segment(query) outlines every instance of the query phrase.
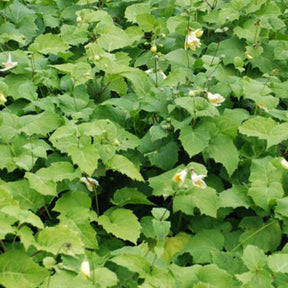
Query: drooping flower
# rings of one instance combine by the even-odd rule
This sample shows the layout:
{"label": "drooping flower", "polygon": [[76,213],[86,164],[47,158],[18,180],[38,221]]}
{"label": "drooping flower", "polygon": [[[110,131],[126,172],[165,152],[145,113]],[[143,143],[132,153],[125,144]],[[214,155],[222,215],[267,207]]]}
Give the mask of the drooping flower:
{"label": "drooping flower", "polygon": [[17,66],[18,64],[19,63],[15,61],[15,62],[12,61],[12,57],[10,53],[9,52],[7,62],[3,62],[2,65],[6,68],[0,69],[0,72],[4,72],[13,68]]}
{"label": "drooping flower", "polygon": [[288,168],[288,161],[284,158],[282,158],[281,162],[281,166],[285,169],[287,170]]}
{"label": "drooping flower", "polygon": [[86,279],[90,277],[90,268],[89,261],[85,259],[86,260],[83,260],[81,264],[81,268],[80,269],[82,274]]}
{"label": "drooping flower", "polygon": [[183,184],[185,181],[187,174],[187,169],[184,169],[178,173],[176,173],[172,179],[174,181],[180,184]]}
{"label": "drooping flower", "polygon": [[0,94],[0,105],[4,105],[7,101],[7,100],[3,93],[1,91]]}
{"label": "drooping flower", "polygon": [[197,47],[200,47],[201,43],[199,38],[197,37],[201,37],[203,33],[204,32],[200,29],[198,29],[194,30],[194,29],[189,27],[188,32],[188,34],[186,36],[184,47],[186,51],[189,48],[194,51],[195,51]]}
{"label": "drooping flower", "polygon": [[267,107],[266,108],[265,104],[259,104],[258,107],[268,113],[269,113],[269,111]]}
{"label": "drooping flower", "polygon": [[202,179],[206,177],[206,176],[202,174],[199,175],[195,173],[194,169],[191,169],[191,176],[192,184],[196,187],[203,189],[205,189],[207,186],[204,180]]}
{"label": "drooping flower", "polygon": [[148,74],[152,74],[153,73],[153,69],[151,68],[144,71],[146,72],[144,73]]}
{"label": "drooping flower", "polygon": [[213,94],[210,92],[208,92],[207,96],[210,103],[214,106],[220,106],[222,102],[223,103],[225,100],[225,98],[219,94],[218,93],[214,94]]}
{"label": "drooping flower", "polygon": [[86,184],[87,189],[92,192],[93,191],[93,187],[96,186],[100,185],[99,184],[99,183],[96,179],[88,177],[81,177],[80,182],[84,183],[85,184]]}

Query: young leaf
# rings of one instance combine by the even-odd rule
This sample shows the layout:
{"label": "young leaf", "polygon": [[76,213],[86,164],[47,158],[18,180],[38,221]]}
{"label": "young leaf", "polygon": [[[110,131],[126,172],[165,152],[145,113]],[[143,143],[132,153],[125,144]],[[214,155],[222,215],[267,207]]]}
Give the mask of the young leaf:
{"label": "young leaf", "polygon": [[288,273],[288,254],[276,254],[268,256],[268,261],[267,263],[270,269],[275,273]]}
{"label": "young leaf", "polygon": [[263,251],[264,250],[262,250],[256,246],[251,245],[247,245],[249,246],[246,246],[243,252],[243,256],[242,259],[247,268],[251,271],[257,271],[261,269],[266,265],[267,261],[267,257]]}

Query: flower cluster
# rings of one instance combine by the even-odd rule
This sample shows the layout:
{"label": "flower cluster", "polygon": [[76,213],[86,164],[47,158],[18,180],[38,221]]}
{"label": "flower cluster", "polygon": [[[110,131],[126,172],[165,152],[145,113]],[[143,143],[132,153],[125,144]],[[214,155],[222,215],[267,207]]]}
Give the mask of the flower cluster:
{"label": "flower cluster", "polygon": [[199,38],[197,37],[201,37],[203,33],[204,32],[200,29],[198,29],[194,30],[194,29],[189,27],[188,29],[188,33],[186,36],[185,43],[184,47],[186,51],[189,48],[194,51],[201,46],[201,43]]}
{"label": "flower cluster", "polygon": [[[194,170],[195,169],[191,169],[191,179],[193,186],[203,189],[205,189],[207,186],[204,180],[202,179],[206,177],[205,175],[201,174],[198,175]],[[185,184],[184,183],[188,173],[187,169],[186,168],[184,169],[178,173],[176,173],[172,179],[175,182],[179,183],[179,185]]]}
{"label": "flower cluster", "polygon": [[208,92],[207,95],[207,97],[209,101],[212,104],[210,105],[216,106],[220,106],[225,100],[225,98],[219,94],[218,93],[214,94],[213,94],[210,92]]}

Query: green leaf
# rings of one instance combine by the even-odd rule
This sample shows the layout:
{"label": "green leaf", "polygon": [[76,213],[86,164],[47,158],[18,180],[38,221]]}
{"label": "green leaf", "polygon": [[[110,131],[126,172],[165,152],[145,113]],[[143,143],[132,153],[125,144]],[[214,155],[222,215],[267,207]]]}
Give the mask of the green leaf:
{"label": "green leaf", "polygon": [[56,203],[55,208],[52,210],[61,213],[58,217],[60,224],[68,226],[72,230],[79,234],[86,248],[91,249],[97,249],[98,245],[96,237],[96,232],[89,223],[96,220],[96,213],[90,210],[91,204],[91,200],[87,193],[75,191],[71,192],[68,192],[62,195],[60,199]]}
{"label": "green leaf", "polygon": [[275,211],[276,213],[285,217],[288,217],[288,197],[284,197],[280,199],[277,199],[276,201],[277,205]]}
{"label": "green leaf", "polygon": [[193,118],[195,118],[203,116],[209,116],[211,117],[220,115],[217,109],[217,108],[209,104],[209,102],[205,99],[201,97],[192,97],[194,98],[188,97],[180,97],[182,98],[177,98],[175,101],[176,104],[181,107],[188,111]]}
{"label": "green leaf", "polygon": [[57,65],[53,65],[54,68],[71,76],[75,84],[75,87],[82,84],[86,83],[88,80],[93,79],[93,77],[91,73],[91,67],[88,63],[84,62],[78,62],[74,64],[70,63],[68,63]]}
{"label": "green leaf", "polygon": [[275,254],[273,255],[269,255],[268,257],[268,261],[267,263],[270,269],[275,273],[288,273],[288,254]]}
{"label": "green leaf", "polygon": [[125,31],[117,27],[113,26],[104,26],[100,31],[101,35],[97,41],[98,45],[105,50],[110,52],[127,46],[132,44],[134,39],[130,39],[128,35],[125,32]]}
{"label": "green leaf", "polygon": [[225,270],[232,275],[243,272],[247,271],[247,269],[244,264],[242,260],[239,256],[234,253],[221,251],[214,251],[210,254],[212,254],[213,264],[215,264],[220,268],[224,270]]}
{"label": "green leaf", "polygon": [[219,56],[224,55],[223,63],[226,65],[228,64],[232,64],[234,62],[234,58],[237,57],[242,57],[240,58],[244,59],[244,51],[245,51],[243,43],[238,39],[236,37],[232,37],[232,38],[221,41],[218,48],[216,56],[221,57]]}
{"label": "green leaf", "polygon": [[68,51],[69,46],[61,39],[59,35],[48,33],[47,34],[41,35],[36,38],[34,42],[30,45],[29,50],[29,51],[34,52],[38,52],[44,54],[50,54],[48,53],[54,54],[65,53],[67,49]]}
{"label": "green leaf", "polygon": [[164,145],[160,148],[149,153],[143,155],[147,156],[151,163],[151,164],[164,170],[170,169],[174,166],[178,159],[178,145],[174,142],[168,142],[168,143]]}
{"label": "green leaf", "polygon": [[55,255],[60,254],[72,255],[72,256],[80,254],[84,254],[84,246],[82,241],[80,238],[79,234],[73,231],[66,226],[59,224],[53,227],[48,227],[44,229],[37,234],[37,246],[38,250],[46,251]]}
{"label": "green leaf", "polygon": [[21,209],[21,208],[14,205],[12,206],[5,206],[5,207],[1,209],[1,211],[10,216],[13,217],[19,221],[19,225],[26,223],[30,224],[40,229],[41,229],[44,227],[42,222],[40,218],[36,215],[34,214],[30,211]]}
{"label": "green leaf", "polygon": [[267,257],[263,251],[264,250],[262,250],[256,246],[251,245],[247,245],[249,246],[246,246],[243,252],[243,256],[242,259],[247,268],[251,271],[257,271],[261,269],[266,265],[267,261]]}
{"label": "green leaf", "polygon": [[28,172],[25,173],[25,178],[27,178],[29,182],[30,187],[38,192],[43,195],[48,195],[55,196],[57,195],[56,190],[56,183],[52,181],[49,177],[46,177],[40,176],[36,174]]}
{"label": "green leaf", "polygon": [[138,4],[134,4],[127,7],[125,11],[125,18],[129,21],[135,23],[137,23],[136,17],[141,14],[149,14],[150,12],[150,8],[148,4],[146,3],[140,3]]}
{"label": "green leaf", "polygon": [[210,140],[209,150],[209,154],[216,162],[220,162],[226,169],[229,175],[231,176],[236,169],[237,169],[239,160],[239,153],[237,149],[234,145],[233,140],[232,138],[223,134],[219,134],[216,138]]}
{"label": "green leaf", "polygon": [[211,252],[215,251],[222,250],[224,243],[224,238],[222,234],[217,230],[213,229],[203,229],[198,233],[194,236],[192,238],[189,242],[184,249],[184,251],[190,253],[193,257],[193,262],[201,264],[202,263],[207,263],[211,262]]}
{"label": "green leaf", "polygon": [[209,132],[202,126],[198,126],[194,128],[193,128],[189,126],[186,126],[181,129],[180,136],[179,138],[185,150],[188,154],[191,157],[201,152],[208,146],[210,137]]}
{"label": "green leaf", "polygon": [[45,279],[49,274],[47,270],[39,266],[35,263],[32,260],[24,251],[16,249],[10,249],[0,256],[0,283],[7,288],[11,288],[20,287],[27,288],[31,288],[38,287]]}
{"label": "green leaf", "polygon": [[116,192],[114,194],[113,200],[111,200],[112,203],[117,206],[122,207],[129,204],[134,204],[139,205],[137,204],[144,205],[153,205],[155,204],[148,200],[146,195],[141,193],[135,188],[130,188],[126,187],[121,189],[116,190]]}
{"label": "green leaf", "polygon": [[39,208],[43,206],[44,202],[43,196],[38,193],[34,190],[29,187],[29,183],[26,179],[22,179],[17,181],[5,183],[0,185],[1,188],[6,191],[9,192],[12,197],[19,202],[19,207],[22,209],[28,210],[28,209],[33,211],[36,212]]}
{"label": "green leaf", "polygon": [[62,124],[62,119],[56,114],[52,112],[47,111],[37,115],[31,115],[23,116],[20,118],[20,122],[22,127],[19,132],[23,132],[30,136],[30,135],[37,134],[44,136],[45,136],[50,132],[54,130]]}
{"label": "green leaf", "polygon": [[219,198],[219,206],[222,207],[230,207],[235,208],[240,207],[244,207],[248,209],[250,206],[250,202],[248,196],[247,197],[248,190],[245,186],[235,185],[233,185],[233,187],[224,191],[220,193]]}
{"label": "green leaf", "polygon": [[153,31],[157,25],[157,20],[154,16],[149,13],[145,13],[147,14],[140,14],[136,16],[136,19],[139,26],[143,31],[148,32]]}
{"label": "green leaf", "polygon": [[135,165],[129,160],[125,157],[121,155],[115,155],[108,161],[107,166],[108,168],[126,175],[130,178],[134,180],[140,181],[144,181],[143,177],[141,175]]}
{"label": "green leaf", "polygon": [[70,149],[69,150],[68,155],[70,155],[73,162],[73,163],[78,165],[81,170],[89,175],[93,175],[92,174],[97,167],[99,158],[100,158],[98,150],[92,145],[87,145],[85,146],[80,148],[76,147],[75,146]]}
{"label": "green leaf", "polygon": [[109,233],[111,233],[120,239],[127,240],[135,244],[140,235],[141,226],[136,217],[131,210],[126,209],[122,208],[111,208],[98,218],[98,224],[102,226]]}
{"label": "green leaf", "polygon": [[[198,280],[202,283],[207,283],[208,285],[203,287],[213,287],[217,288],[226,287],[233,287],[232,283],[233,277],[225,271],[219,268],[215,265],[214,264],[210,264],[202,267],[198,270]],[[194,287],[200,287],[198,288],[202,287],[200,286],[195,285]]]}
{"label": "green leaf", "polygon": [[260,139],[267,139],[272,129],[272,128],[276,126],[276,122],[272,119],[270,118],[266,118],[259,116],[255,117],[246,121],[239,127],[239,131],[243,134],[247,135],[248,136],[254,136],[259,138]]}
{"label": "green leaf", "polygon": [[95,282],[100,285],[101,288],[113,287],[118,284],[118,279],[115,273],[108,269],[104,267],[100,267],[95,269],[94,269],[92,273],[92,279],[96,279],[96,281]]}
{"label": "green leaf", "polygon": [[281,182],[282,182],[282,172],[275,167],[272,163],[272,157],[265,157],[265,158],[254,160],[252,162],[250,175],[249,179],[251,183],[251,186],[248,191],[248,195],[251,196],[256,205],[266,210],[268,210],[273,201],[283,197],[284,193]]}
{"label": "green leaf", "polygon": [[267,141],[267,148],[280,143],[288,138],[288,123],[283,123],[273,127],[270,132]]}
{"label": "green leaf", "polygon": [[268,271],[261,269],[262,270],[254,271],[250,271],[236,276],[238,280],[239,280],[243,283],[242,287],[251,287],[251,288],[259,285],[259,287],[267,288],[271,288],[273,287],[272,285],[273,279],[271,275]]}
{"label": "green leaf", "polygon": [[116,256],[109,260],[121,266],[122,266],[133,272],[135,272],[139,274],[141,278],[146,278],[150,273],[150,268],[151,266],[147,259],[140,255],[134,254],[122,254]]}
{"label": "green leaf", "polygon": [[193,191],[189,191],[188,193],[182,193],[175,196],[173,204],[173,209],[175,212],[179,210],[183,212],[188,215],[194,215],[194,210],[196,206],[199,209],[201,213],[216,218],[217,210],[219,206],[219,202],[217,194],[215,190],[209,187],[203,189],[197,188],[193,188]]}
{"label": "green leaf", "polygon": [[280,245],[282,236],[280,227],[279,222],[275,221],[270,221],[264,224],[259,218],[255,217],[245,217],[239,225],[247,230],[241,234],[239,239],[240,243],[245,247],[248,245],[253,245],[258,247],[265,252],[271,251],[275,251],[278,247]]}
{"label": "green leaf", "polygon": [[153,227],[155,235],[156,235],[158,241],[163,241],[168,234],[169,234],[171,226],[171,223],[168,221],[161,221],[154,219],[153,218],[152,223]]}
{"label": "green leaf", "polygon": [[72,180],[76,178],[80,178],[80,174],[77,170],[75,171],[73,166],[71,163],[67,162],[55,162],[50,165],[50,166],[46,168],[42,168],[35,173],[40,176],[51,180],[57,182],[66,179]]}
{"label": "green leaf", "polygon": [[138,96],[143,97],[147,95],[152,86],[152,82],[149,79],[144,71],[137,69],[133,69],[132,71],[120,73],[122,75],[130,81],[131,81],[133,90],[135,91]]}

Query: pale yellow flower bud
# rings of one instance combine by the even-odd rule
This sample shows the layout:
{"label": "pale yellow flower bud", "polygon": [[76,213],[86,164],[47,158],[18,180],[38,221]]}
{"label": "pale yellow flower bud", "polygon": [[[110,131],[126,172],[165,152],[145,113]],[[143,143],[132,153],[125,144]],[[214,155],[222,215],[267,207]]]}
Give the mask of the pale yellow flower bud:
{"label": "pale yellow flower bud", "polygon": [[82,274],[86,279],[90,277],[90,268],[89,261],[87,260],[83,260],[83,262],[81,264],[81,269],[80,269]]}
{"label": "pale yellow flower bud", "polygon": [[281,165],[284,169],[288,170],[288,163],[286,159],[284,158],[282,158],[281,163]]}
{"label": "pale yellow flower bud", "polygon": [[150,50],[152,53],[156,53],[157,51],[157,47],[158,46],[155,45],[151,46]]}
{"label": "pale yellow flower bud", "polygon": [[4,105],[7,101],[7,100],[3,93],[1,91],[0,94],[0,105]]}

